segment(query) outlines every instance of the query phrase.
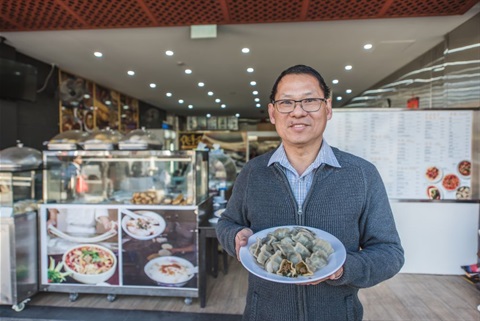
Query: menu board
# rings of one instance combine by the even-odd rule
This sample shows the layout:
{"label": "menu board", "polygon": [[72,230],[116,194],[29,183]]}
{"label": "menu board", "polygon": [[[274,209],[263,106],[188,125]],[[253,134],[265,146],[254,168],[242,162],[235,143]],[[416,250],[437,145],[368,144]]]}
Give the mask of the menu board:
{"label": "menu board", "polygon": [[324,137],[330,145],[364,158],[376,165],[382,177],[389,195],[390,199],[471,199],[471,179],[473,110],[397,110],[379,111],[365,110],[346,110],[342,111],[334,110],[332,119],[328,122]]}

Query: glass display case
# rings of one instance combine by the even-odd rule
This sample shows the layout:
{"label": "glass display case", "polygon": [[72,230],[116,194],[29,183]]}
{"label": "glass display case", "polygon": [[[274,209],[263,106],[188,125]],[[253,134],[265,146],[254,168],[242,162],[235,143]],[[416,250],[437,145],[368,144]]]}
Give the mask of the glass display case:
{"label": "glass display case", "polygon": [[11,147],[0,151],[0,252],[2,256],[0,263],[0,277],[2,281],[0,287],[0,304],[12,304],[12,308],[17,311],[21,311],[31,296],[38,292],[38,285],[37,218],[38,203],[41,196],[42,175],[41,170],[41,153],[34,149],[26,147],[19,143],[16,147]]}
{"label": "glass display case", "polygon": [[[208,176],[209,164],[207,151],[129,150],[79,150],[75,151],[44,151],[44,203],[40,208],[40,291],[70,292],[70,300],[75,301],[79,293],[96,293],[107,294],[107,300],[114,300],[117,294],[168,296],[183,296],[188,304],[193,297],[198,297],[198,225],[199,217],[207,213],[212,205],[208,193]],[[88,261],[94,257],[100,258],[103,263],[88,267]],[[71,264],[73,260],[79,260],[82,265]]]}
{"label": "glass display case", "polygon": [[208,197],[208,153],[204,151],[170,151],[162,150],[116,151],[44,151],[43,156],[44,165],[47,170],[44,173],[44,203],[69,203],[84,204],[97,203],[130,204],[192,205],[200,203]]}

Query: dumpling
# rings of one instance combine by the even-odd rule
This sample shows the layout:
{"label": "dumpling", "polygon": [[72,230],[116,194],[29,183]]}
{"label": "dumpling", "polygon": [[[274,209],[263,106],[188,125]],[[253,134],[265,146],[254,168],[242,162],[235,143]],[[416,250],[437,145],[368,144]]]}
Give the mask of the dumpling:
{"label": "dumpling", "polygon": [[292,253],[295,253],[295,249],[293,245],[286,243],[279,243],[281,244],[277,244],[277,246],[281,251],[284,256],[287,257]]}
{"label": "dumpling", "polygon": [[300,261],[299,263],[295,264],[295,268],[298,275],[301,276],[310,276],[314,274],[304,261]]}
{"label": "dumpling", "polygon": [[292,262],[294,265],[302,261],[303,260],[302,256],[298,253],[292,253],[288,256],[288,260]]}
{"label": "dumpling", "polygon": [[290,277],[294,277],[296,276],[296,272],[295,268],[292,263],[288,260],[287,259],[283,259],[280,265],[280,267],[278,271],[275,273],[278,275]]}
{"label": "dumpling", "polygon": [[268,258],[269,258],[273,255],[267,250],[267,246],[265,243],[261,248],[257,258],[257,262],[261,264],[262,265],[264,265]]}
{"label": "dumpling", "polygon": [[279,270],[280,266],[281,263],[283,259],[282,256],[281,251],[277,251],[266,261],[265,265],[265,269],[266,271],[271,273],[275,273]]}
{"label": "dumpling", "polygon": [[302,258],[304,259],[310,256],[311,254],[311,253],[302,243],[298,242],[297,242],[294,247],[294,250],[301,255]]}
{"label": "dumpling", "polygon": [[249,251],[253,257],[257,258],[259,253],[260,253],[261,245],[262,247],[262,242],[260,238],[257,238],[256,243],[254,243],[250,246]]}
{"label": "dumpling", "polygon": [[294,247],[295,243],[295,242],[291,237],[287,236],[283,238],[283,240],[282,238],[280,242],[283,244],[287,243],[293,245]]}
{"label": "dumpling", "polygon": [[284,238],[290,234],[290,229],[288,228],[278,228],[272,232],[273,236],[280,240]]}
{"label": "dumpling", "polygon": [[333,248],[330,243],[322,239],[318,238],[316,238],[313,242],[312,248],[312,252],[316,252],[317,251],[321,248],[327,253],[327,258],[334,252]]}
{"label": "dumpling", "polygon": [[327,260],[321,255],[320,255],[316,252],[314,252],[310,257],[305,260],[306,263],[310,270],[314,272],[322,268],[327,265]]}
{"label": "dumpling", "polygon": [[313,244],[313,242],[315,238],[313,237],[309,234],[305,232],[302,231],[296,234],[297,235],[292,236],[292,240],[296,242],[300,243],[303,245],[307,248],[311,248]]}

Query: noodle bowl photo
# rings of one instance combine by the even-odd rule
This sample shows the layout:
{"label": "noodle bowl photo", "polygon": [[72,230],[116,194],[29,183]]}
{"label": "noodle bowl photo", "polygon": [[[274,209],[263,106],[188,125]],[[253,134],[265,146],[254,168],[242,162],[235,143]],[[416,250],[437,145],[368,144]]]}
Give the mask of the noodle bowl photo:
{"label": "noodle bowl photo", "polygon": [[94,284],[105,282],[114,275],[117,264],[117,259],[113,252],[107,248],[102,246],[91,244],[86,244],[73,247],[63,254],[64,267],[67,272],[71,272],[71,277],[81,283]]}

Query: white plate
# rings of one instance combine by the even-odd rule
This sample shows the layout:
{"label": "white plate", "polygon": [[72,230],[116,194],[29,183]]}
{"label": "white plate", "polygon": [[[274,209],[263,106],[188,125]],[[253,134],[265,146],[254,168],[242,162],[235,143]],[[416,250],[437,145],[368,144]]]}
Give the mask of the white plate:
{"label": "white plate", "polygon": [[251,273],[261,278],[278,283],[297,284],[313,282],[329,276],[339,269],[345,261],[346,257],[346,251],[344,245],[334,236],[322,230],[310,227],[302,226],[301,227],[309,229],[313,232],[320,238],[327,241],[332,245],[334,252],[330,256],[328,260],[328,264],[324,267],[318,270],[311,276],[301,276],[293,278],[282,276],[268,272],[259,265],[249,251],[249,247],[256,242],[257,238],[263,238],[269,233],[279,228],[293,228],[297,226],[277,226],[257,232],[250,237],[246,246],[240,248],[239,254],[241,263]]}
{"label": "white plate", "polygon": [[214,216],[217,216],[215,217],[220,218],[223,213],[225,210],[225,208],[221,208],[223,209],[219,209],[214,212]]}
{"label": "white plate", "polygon": [[141,235],[135,234],[128,230],[127,226],[127,222],[131,220],[135,220],[135,219],[125,214],[121,221],[123,230],[130,236],[136,239],[141,240],[149,240],[154,238],[160,235],[164,231],[166,227],[166,223],[164,218],[159,214],[154,212],[148,211],[133,211],[139,215],[149,217],[158,220],[159,224],[154,230],[154,233],[150,235]]}

